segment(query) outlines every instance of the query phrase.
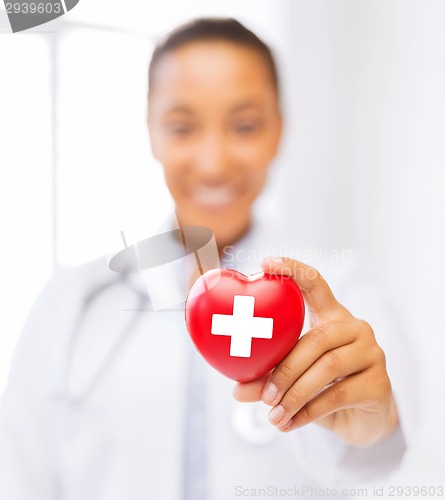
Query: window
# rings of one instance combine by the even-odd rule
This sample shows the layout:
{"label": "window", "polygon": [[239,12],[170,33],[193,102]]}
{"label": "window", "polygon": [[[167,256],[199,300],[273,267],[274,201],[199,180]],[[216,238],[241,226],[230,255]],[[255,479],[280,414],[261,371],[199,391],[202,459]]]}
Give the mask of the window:
{"label": "window", "polygon": [[2,55],[0,85],[0,187],[1,208],[0,255],[1,266],[0,285],[0,395],[4,386],[12,351],[29,309],[40,289],[49,276],[52,268],[53,242],[52,235],[53,179],[52,105],[51,36],[38,34],[14,36],[0,34],[0,51]]}
{"label": "window", "polygon": [[153,233],[171,209],[171,202],[163,180],[161,167],[151,158],[146,123],[147,70],[152,44],[147,37],[79,27],[67,30],[59,35],[56,60],[58,70],[57,105],[57,152],[58,174],[57,184],[58,200],[57,228],[58,244],[58,261],[63,264],[75,265],[120,249],[122,245],[120,230],[142,227],[145,237]]}

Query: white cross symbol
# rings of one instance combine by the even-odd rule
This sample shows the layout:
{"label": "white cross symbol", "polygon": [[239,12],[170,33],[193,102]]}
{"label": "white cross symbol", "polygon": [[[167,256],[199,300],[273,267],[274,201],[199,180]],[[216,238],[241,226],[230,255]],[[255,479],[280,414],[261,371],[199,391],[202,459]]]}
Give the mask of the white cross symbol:
{"label": "white cross symbol", "polygon": [[251,357],[251,352],[252,338],[258,338],[271,339],[273,331],[273,318],[254,317],[254,312],[255,296],[250,296],[234,295],[233,315],[217,314],[213,314],[212,319],[211,334],[216,335],[231,336],[230,352],[230,356],[239,357]]}

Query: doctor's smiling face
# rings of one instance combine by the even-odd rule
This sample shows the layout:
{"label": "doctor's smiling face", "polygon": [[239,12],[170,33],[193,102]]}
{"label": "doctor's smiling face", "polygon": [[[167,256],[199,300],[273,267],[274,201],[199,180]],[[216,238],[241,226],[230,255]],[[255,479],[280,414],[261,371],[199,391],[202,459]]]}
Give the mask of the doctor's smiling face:
{"label": "doctor's smiling face", "polygon": [[246,231],[250,223],[252,205],[264,186],[268,169],[278,149],[282,125],[274,63],[257,47],[238,41],[232,41],[226,37],[187,40],[160,54],[151,66],[149,97],[149,132],[153,153],[163,166],[167,185],[175,202],[178,220],[184,225],[205,225],[214,231],[219,249],[232,243]]}

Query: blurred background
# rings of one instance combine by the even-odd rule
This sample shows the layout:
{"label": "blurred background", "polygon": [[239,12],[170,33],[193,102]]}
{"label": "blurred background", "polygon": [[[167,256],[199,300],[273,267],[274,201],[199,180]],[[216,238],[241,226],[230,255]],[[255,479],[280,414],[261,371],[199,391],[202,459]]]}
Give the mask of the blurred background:
{"label": "blurred background", "polygon": [[407,457],[402,474],[432,477],[443,454],[445,405],[444,363],[445,331],[441,314],[445,307],[445,56],[445,2],[438,0],[186,0],[149,1],[145,0],[81,0],[78,6],[63,18],[22,33],[12,35],[4,9],[0,8],[0,136],[1,208],[0,249],[1,262],[0,357],[0,397],[4,388],[13,350],[29,308],[56,265],[74,266],[122,248],[119,230],[139,231],[143,238],[152,233],[172,208],[160,167],[151,156],[146,129],[147,66],[156,39],[179,23],[200,16],[236,16],[273,47],[281,68],[286,134],[268,189],[257,206],[260,213],[285,214],[288,227],[307,245],[336,250],[349,249],[370,269],[379,287],[392,298],[408,339],[413,343],[421,365],[420,375],[422,424],[419,428],[419,441]]}

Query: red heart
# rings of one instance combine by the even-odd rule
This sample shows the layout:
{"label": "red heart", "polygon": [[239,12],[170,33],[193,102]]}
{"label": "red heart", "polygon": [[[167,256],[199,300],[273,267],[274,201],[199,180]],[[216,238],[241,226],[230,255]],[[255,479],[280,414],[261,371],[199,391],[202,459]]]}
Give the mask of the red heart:
{"label": "red heart", "polygon": [[191,289],[186,301],[185,314],[187,328],[196,348],[209,364],[226,376],[240,382],[251,381],[270,371],[289,353],[299,338],[304,323],[304,302],[300,289],[292,279],[284,276],[259,273],[248,277],[241,273],[228,269],[216,269],[207,272],[197,280]]}

